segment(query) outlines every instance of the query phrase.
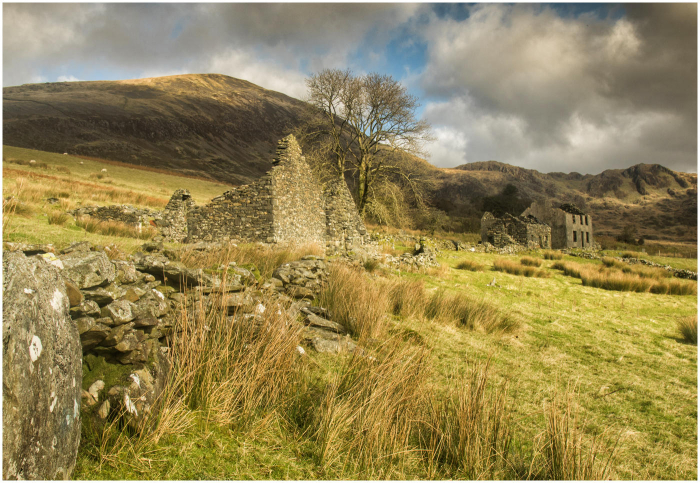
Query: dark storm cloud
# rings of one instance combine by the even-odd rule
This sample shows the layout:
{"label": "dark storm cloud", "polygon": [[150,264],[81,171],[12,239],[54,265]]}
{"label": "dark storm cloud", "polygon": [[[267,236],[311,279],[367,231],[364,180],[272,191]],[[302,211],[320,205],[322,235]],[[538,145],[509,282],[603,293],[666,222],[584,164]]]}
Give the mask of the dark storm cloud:
{"label": "dark storm cloud", "polygon": [[[437,166],[453,166],[471,161],[492,159],[546,171],[598,172],[606,168],[658,162],[674,169],[697,171],[697,6],[693,4],[649,4],[594,7],[487,4],[438,6],[414,4],[3,4],[3,82],[5,86],[31,82],[85,79],[118,79],[186,73],[223,73],[298,97],[305,96],[305,76],[326,67],[351,67],[354,71],[411,72],[401,80],[423,98],[424,117],[434,124],[438,141],[427,148]],[[420,57],[400,59],[401,51],[386,49],[392,45],[415,45]]]}
{"label": "dark storm cloud", "polygon": [[423,33],[429,45],[429,61],[421,81],[428,94],[444,101],[436,101],[426,108],[426,117],[442,128],[437,138],[452,143],[457,149],[444,151],[448,158],[434,160],[443,165],[454,165],[469,161],[494,159],[547,171],[574,170],[593,172],[612,165],[621,167],[642,162],[658,162],[677,169],[696,171],[697,92],[696,4],[664,5],[625,5],[628,15],[615,18],[587,15],[562,18],[552,8],[527,5],[478,5],[471,9],[469,18],[459,22],[449,19],[435,19]]}
{"label": "dark storm cloud", "polygon": [[154,73],[207,72],[213,67],[232,69],[225,74],[236,75],[235,69],[247,69],[264,76],[277,77],[286,70],[291,77],[303,78],[300,65],[304,60],[310,70],[347,65],[349,54],[368,38],[379,43],[387,41],[385,33],[408,18],[416,7],[411,5],[253,4],[76,4],[70,5],[4,4],[4,86],[40,80],[43,72],[63,66],[72,66],[73,70],[106,69],[128,71],[132,74]]}

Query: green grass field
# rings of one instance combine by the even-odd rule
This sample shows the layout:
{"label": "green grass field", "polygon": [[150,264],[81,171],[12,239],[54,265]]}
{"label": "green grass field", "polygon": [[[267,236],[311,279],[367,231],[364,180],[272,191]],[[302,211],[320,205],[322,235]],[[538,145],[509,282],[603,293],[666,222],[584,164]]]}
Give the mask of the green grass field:
{"label": "green grass field", "polygon": [[[545,406],[554,396],[573,391],[579,412],[578,427],[586,442],[603,433],[619,441],[612,460],[609,479],[697,479],[697,346],[686,342],[676,326],[680,319],[697,314],[697,297],[612,291],[583,286],[581,281],[552,268],[553,260],[544,260],[540,268],[548,273],[548,278],[525,277],[492,270],[496,259],[503,258],[519,263],[521,257],[465,252],[441,252],[442,268],[413,273],[378,270],[361,275],[379,293],[398,279],[422,281],[427,295],[439,290],[483,301],[519,323],[512,332],[490,332],[419,315],[404,317],[386,314],[386,328],[379,343],[399,339],[411,349],[425,354],[420,391],[444,395],[455,389],[470,365],[491,359],[489,387],[494,389],[507,382],[513,441],[511,450],[518,467],[484,474],[488,478],[524,478],[529,456],[546,429]],[[105,439],[102,446],[84,436],[74,477],[78,479],[353,479],[376,478],[427,479],[477,478],[468,472],[426,463],[423,450],[415,444],[395,463],[396,455],[379,457],[372,465],[343,464],[345,454],[363,462],[349,436],[337,436],[333,447],[321,455],[319,439],[296,411],[324,407],[319,401],[338,376],[348,370],[349,357],[308,352],[291,401],[273,409],[255,411],[242,423],[216,421],[205,408],[188,408],[188,426],[153,443],[141,443],[135,435],[122,434],[122,440]],[[162,207],[174,189],[186,186],[200,204],[226,190],[227,186],[107,165],[62,155],[5,147],[3,197],[15,196],[25,204],[23,210],[4,214],[3,240],[64,245],[81,239],[131,252],[144,242],[131,237],[118,238],[85,232],[71,220],[62,225],[48,224],[49,214],[94,201],[96,193],[117,190],[97,204],[126,203],[137,194],[143,195],[141,206]],[[663,261],[648,255],[651,260],[695,271],[698,260],[673,258]],[[30,160],[48,164],[46,168],[18,165],[8,159]],[[484,271],[457,269],[461,262],[480,264]],[[567,256],[561,261],[601,265],[596,261]],[[43,199],[58,193],[62,203],[48,205]],[[95,177],[106,166],[109,183]],[[601,460],[610,455],[610,449],[602,449]],[[486,286],[495,278],[497,286]]]}

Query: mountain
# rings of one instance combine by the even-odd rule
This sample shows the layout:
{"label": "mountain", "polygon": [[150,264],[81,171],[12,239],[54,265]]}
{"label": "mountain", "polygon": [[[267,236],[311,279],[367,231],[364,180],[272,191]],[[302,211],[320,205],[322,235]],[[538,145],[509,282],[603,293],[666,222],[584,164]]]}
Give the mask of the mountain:
{"label": "mountain", "polygon": [[271,168],[271,155],[278,139],[286,135],[291,127],[298,125],[303,103],[286,95],[259,87],[249,82],[222,75],[207,74],[203,75],[183,75],[133,80],[88,82],[66,82],[24,85],[3,88],[3,127],[4,143],[14,146],[83,155],[166,169],[235,184],[251,182]]}
{"label": "mountain", "polygon": [[669,240],[697,241],[697,174],[682,173],[671,170],[659,164],[639,164],[626,169],[610,169],[596,175],[573,173],[544,173],[494,161],[468,163],[452,169],[442,169],[439,176],[440,186],[435,193],[435,198],[445,211],[455,213],[474,211],[481,198],[498,194],[508,183],[517,187],[520,195],[533,200],[549,198],[561,203],[574,203],[592,215],[595,223],[597,235],[618,235],[626,225],[634,224],[637,228],[637,235],[650,239],[661,238]]}
{"label": "mountain", "polygon": [[[5,144],[60,153],[65,152],[159,168],[234,184],[246,184],[268,171],[277,141],[302,124],[303,102],[245,81],[218,74],[194,74],[133,80],[33,84],[3,88],[3,131]],[[464,220],[462,228],[478,229],[482,197],[498,194],[507,184],[515,184],[521,196],[531,199],[551,198],[558,202],[575,203],[594,217],[597,234],[616,235],[629,223],[638,226],[638,236],[688,241],[697,239],[697,175],[672,171],[659,164],[641,164],[625,169],[612,169],[596,175],[573,173],[544,173],[494,161],[470,163],[449,169],[437,168],[419,158],[407,157],[402,162],[428,182],[430,197],[435,205],[449,214],[453,220]]]}

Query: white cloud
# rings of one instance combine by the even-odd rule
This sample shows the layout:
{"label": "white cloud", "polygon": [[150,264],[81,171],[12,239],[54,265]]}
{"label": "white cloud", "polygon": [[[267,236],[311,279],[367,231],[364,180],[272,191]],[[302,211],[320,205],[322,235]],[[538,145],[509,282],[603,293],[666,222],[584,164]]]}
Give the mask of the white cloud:
{"label": "white cloud", "polygon": [[79,81],[81,80],[72,75],[64,76],[66,75],[62,75],[57,77],[57,82],[72,82]]}

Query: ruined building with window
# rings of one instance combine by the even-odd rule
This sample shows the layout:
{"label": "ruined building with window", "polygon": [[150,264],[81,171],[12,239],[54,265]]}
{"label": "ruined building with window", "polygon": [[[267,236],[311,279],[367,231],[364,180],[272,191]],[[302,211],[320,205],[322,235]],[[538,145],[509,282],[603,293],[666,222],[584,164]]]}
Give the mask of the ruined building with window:
{"label": "ruined building with window", "polygon": [[533,249],[540,248],[551,248],[551,230],[549,226],[533,216],[515,216],[507,214],[500,218],[494,217],[490,212],[486,212],[481,219],[481,238],[483,243],[489,243],[499,248],[504,246],[516,244],[526,246]]}
{"label": "ruined building with window", "polygon": [[551,226],[551,248],[560,249],[576,247],[583,248],[591,247],[594,243],[593,234],[593,225],[591,216],[585,213],[573,204],[563,204],[558,207],[554,206],[550,200],[533,202],[531,206],[523,212],[523,216],[531,215]]}

